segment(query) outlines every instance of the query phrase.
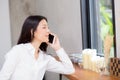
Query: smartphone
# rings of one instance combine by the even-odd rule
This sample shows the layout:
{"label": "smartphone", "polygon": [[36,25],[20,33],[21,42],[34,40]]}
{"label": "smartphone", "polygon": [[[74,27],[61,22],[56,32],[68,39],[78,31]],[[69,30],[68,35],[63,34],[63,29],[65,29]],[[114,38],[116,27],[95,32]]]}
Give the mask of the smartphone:
{"label": "smartphone", "polygon": [[49,35],[49,43],[53,43],[54,41],[54,35],[50,34]]}

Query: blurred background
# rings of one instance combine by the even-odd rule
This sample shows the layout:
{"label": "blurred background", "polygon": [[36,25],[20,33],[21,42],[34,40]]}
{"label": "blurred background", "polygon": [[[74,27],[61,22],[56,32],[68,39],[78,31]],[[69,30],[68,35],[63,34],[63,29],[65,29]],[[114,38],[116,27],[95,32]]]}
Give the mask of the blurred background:
{"label": "blurred background", "polygon": [[[72,54],[81,54],[82,50],[88,48],[96,49],[99,56],[104,56],[104,41],[108,35],[113,36],[112,48],[111,46],[110,49],[110,56],[113,57],[120,57],[120,48],[119,50],[120,45],[119,40],[120,42],[120,33],[119,29],[120,23],[120,17],[119,19],[120,9],[119,11],[120,5],[119,6],[120,1],[118,0],[70,0],[0,0],[0,11],[1,9],[0,16],[0,70],[4,61],[4,55],[10,50],[12,46],[16,45],[22,26],[23,23],[26,17],[30,15],[42,15],[47,17],[48,19],[48,23],[50,30],[58,35],[60,39],[61,44],[69,55]],[[59,80],[59,74],[48,72],[46,74],[46,80]],[[53,56],[55,52],[52,49],[48,48],[48,53],[53,54]],[[62,80],[67,80],[64,76]]]}

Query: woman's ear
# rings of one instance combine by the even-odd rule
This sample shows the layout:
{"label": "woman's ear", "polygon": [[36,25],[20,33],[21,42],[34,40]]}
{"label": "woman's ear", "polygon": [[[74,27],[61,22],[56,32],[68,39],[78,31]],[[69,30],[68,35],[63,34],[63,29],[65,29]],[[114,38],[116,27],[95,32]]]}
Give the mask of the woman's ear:
{"label": "woman's ear", "polygon": [[32,40],[34,36],[33,31],[33,29],[31,29],[31,40]]}
{"label": "woman's ear", "polygon": [[33,29],[31,29],[31,35],[33,35]]}

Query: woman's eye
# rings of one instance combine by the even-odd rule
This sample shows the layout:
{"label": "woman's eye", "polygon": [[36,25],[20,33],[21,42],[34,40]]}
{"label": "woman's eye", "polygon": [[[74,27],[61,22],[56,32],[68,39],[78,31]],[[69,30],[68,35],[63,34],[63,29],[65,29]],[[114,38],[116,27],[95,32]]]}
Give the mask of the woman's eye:
{"label": "woman's eye", "polygon": [[46,27],[43,27],[43,29],[46,29]]}
{"label": "woman's eye", "polygon": [[49,27],[46,25],[42,25],[42,29],[47,29]]}
{"label": "woman's eye", "polygon": [[43,26],[42,29],[49,29],[47,26]]}

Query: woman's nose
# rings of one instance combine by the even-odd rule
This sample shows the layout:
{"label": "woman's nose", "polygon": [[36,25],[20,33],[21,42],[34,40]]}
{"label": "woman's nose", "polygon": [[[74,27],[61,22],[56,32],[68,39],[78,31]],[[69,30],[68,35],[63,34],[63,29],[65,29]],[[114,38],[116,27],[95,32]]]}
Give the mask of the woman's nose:
{"label": "woman's nose", "polygon": [[50,32],[50,29],[47,29],[47,32]]}

